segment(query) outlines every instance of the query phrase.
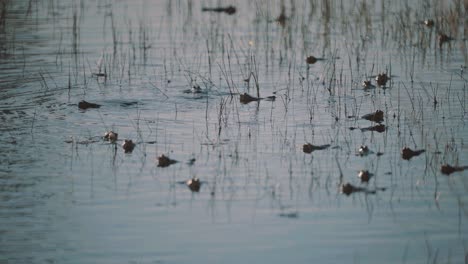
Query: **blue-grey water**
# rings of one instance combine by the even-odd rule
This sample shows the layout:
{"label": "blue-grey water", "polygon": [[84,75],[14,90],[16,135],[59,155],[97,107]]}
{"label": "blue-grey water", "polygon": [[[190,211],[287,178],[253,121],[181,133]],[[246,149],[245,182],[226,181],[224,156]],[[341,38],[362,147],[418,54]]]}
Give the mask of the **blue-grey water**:
{"label": "blue-grey water", "polygon": [[[341,1],[337,0],[283,1],[110,1],[0,0],[0,146],[0,263],[464,263],[468,262],[468,175],[465,170],[448,175],[441,174],[441,165],[468,166],[467,56],[468,6],[460,1]],[[359,118],[378,109],[384,112],[385,133],[365,129],[378,124]],[[391,77],[385,87],[362,88],[361,82],[369,79],[376,86],[375,75],[385,72]],[[241,104],[239,95],[245,92],[257,97],[257,83],[260,98],[275,95],[276,99]],[[202,7],[236,6],[236,14],[202,12]],[[400,153],[403,147],[426,150],[420,155],[404,161]],[[202,181],[200,192],[193,192],[183,183],[195,176]],[[167,167],[159,167],[157,158],[163,154],[179,162]],[[305,143],[331,146],[308,154],[302,150]],[[83,100],[102,105],[97,109],[79,110],[78,103]],[[137,143],[132,153],[125,153],[121,146],[125,138]],[[359,182],[359,170],[369,170],[373,175],[368,184]],[[115,145],[101,137],[111,129],[119,134]],[[363,191],[346,195],[340,190],[347,182]],[[454,39],[439,45],[438,33],[444,33]],[[361,145],[368,145],[371,154],[362,156],[357,152]],[[322,60],[307,66],[306,58],[312,55]],[[434,27],[425,26],[423,20],[434,19]],[[192,93],[193,87],[201,87],[201,93]],[[283,10],[286,20],[278,19]]]}

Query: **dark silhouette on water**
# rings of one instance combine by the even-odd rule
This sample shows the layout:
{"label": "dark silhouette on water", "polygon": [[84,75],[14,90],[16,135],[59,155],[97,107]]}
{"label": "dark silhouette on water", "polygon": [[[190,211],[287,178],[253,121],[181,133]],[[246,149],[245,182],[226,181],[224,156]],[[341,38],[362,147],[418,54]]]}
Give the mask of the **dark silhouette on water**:
{"label": "dark silhouette on water", "polygon": [[448,164],[445,164],[441,166],[441,172],[446,175],[449,175],[455,172],[460,172],[465,170],[468,169],[468,166],[452,166]]}
{"label": "dark silhouette on water", "polygon": [[356,192],[362,192],[366,190],[365,188],[355,186],[349,183],[345,183],[347,184],[342,185],[341,190],[342,193],[348,195],[348,196],[353,193]]}
{"label": "dark silhouette on water", "polygon": [[306,58],[306,63],[310,65],[310,64],[314,64],[318,61],[325,60],[322,58],[317,58],[313,56],[310,56]]}
{"label": "dark silhouette on water", "polygon": [[78,103],[79,110],[80,109],[81,109],[85,110],[91,108],[100,108],[101,106],[101,105],[93,103],[91,103],[83,100]]}
{"label": "dark silhouette on water", "polygon": [[362,83],[362,87],[365,89],[370,89],[375,88],[375,85],[372,84],[370,80],[364,80]]}
{"label": "dark silhouette on water", "polygon": [[358,155],[363,156],[365,156],[369,154],[370,152],[369,148],[365,145],[361,145],[358,150]]}
{"label": "dark silhouette on water", "polygon": [[118,133],[116,133],[112,131],[109,131],[104,134],[103,138],[112,143],[115,143],[113,142],[117,141],[118,137]]}
{"label": "dark silhouette on water", "polygon": [[192,192],[199,192],[201,187],[201,183],[199,179],[194,177],[194,178],[191,179],[185,182],[188,187]]}
{"label": "dark silhouette on water", "polygon": [[402,149],[401,154],[402,158],[405,160],[409,160],[415,156],[417,156],[421,154],[426,151],[424,149],[418,150],[413,150],[407,147],[406,147]]}
{"label": "dark silhouette on water", "polygon": [[382,74],[378,74],[375,79],[378,85],[381,86],[385,86],[389,79],[390,79],[388,75],[385,73],[380,73]]}
{"label": "dark silhouette on water", "polygon": [[123,148],[125,153],[131,153],[133,150],[136,144],[131,140],[125,139],[122,145],[122,149]]}
{"label": "dark silhouette on water", "polygon": [[374,113],[370,113],[362,116],[361,118],[364,119],[368,120],[373,122],[380,123],[384,121],[384,112],[380,110],[376,110]]}
{"label": "dark silhouette on water", "polygon": [[285,13],[285,8],[284,4],[281,8],[281,12],[279,16],[275,19],[276,22],[283,27],[287,26],[286,25],[286,21],[287,23],[288,18]]}
{"label": "dark silhouette on water", "polygon": [[443,44],[453,40],[455,39],[443,33],[439,33],[438,36],[439,49],[440,47],[441,49]]}
{"label": "dark silhouette on water", "polygon": [[368,131],[372,131],[380,133],[385,132],[386,128],[387,127],[383,124],[379,124],[379,125],[367,127],[365,128],[361,128],[361,131],[364,132]]}
{"label": "dark silhouette on water", "polygon": [[311,153],[316,150],[322,150],[326,149],[330,147],[330,144],[320,145],[313,145],[309,143],[303,145],[303,152],[306,153]]}
{"label": "dark silhouette on water", "polygon": [[367,170],[361,170],[360,172],[359,170],[358,176],[361,180],[361,182],[368,182],[372,176],[374,175]]}
{"label": "dark silhouette on water", "polygon": [[278,215],[281,217],[294,219],[299,217],[299,213],[297,212],[283,212]]}
{"label": "dark silhouette on water", "polygon": [[386,189],[385,187],[377,188],[373,190],[370,190],[367,188],[355,186],[349,183],[347,183],[341,186],[341,193],[342,193],[348,196],[352,194],[352,193],[361,192],[365,193],[366,194],[376,194],[377,191],[385,191]]}
{"label": "dark silhouette on water", "polygon": [[177,163],[177,161],[175,160],[173,160],[163,154],[162,155],[158,157],[158,167],[167,167],[173,164]]}
{"label": "dark silhouette on water", "polygon": [[248,94],[246,93],[242,93],[244,94],[240,94],[240,102],[244,104],[246,104],[254,101],[258,101],[262,98],[255,97]]}
{"label": "dark silhouette on water", "polygon": [[183,91],[184,93],[188,93],[199,94],[204,92],[202,88],[198,85],[193,86],[191,89],[188,89]]}
{"label": "dark silhouette on water", "polygon": [[208,8],[202,8],[202,11],[205,12],[212,12],[225,13],[229,15],[232,15],[236,13],[236,7],[232,6],[226,6],[228,7],[224,7]]}
{"label": "dark silhouette on water", "polygon": [[423,23],[425,26],[429,27],[433,27],[435,25],[434,20],[430,19],[426,19],[428,20],[424,20]]}
{"label": "dark silhouette on water", "polygon": [[242,93],[244,94],[240,94],[240,98],[239,98],[241,103],[243,104],[247,104],[251,102],[263,100],[270,101],[275,101],[276,97],[274,96],[269,96],[265,98],[255,97],[250,95],[246,93]]}

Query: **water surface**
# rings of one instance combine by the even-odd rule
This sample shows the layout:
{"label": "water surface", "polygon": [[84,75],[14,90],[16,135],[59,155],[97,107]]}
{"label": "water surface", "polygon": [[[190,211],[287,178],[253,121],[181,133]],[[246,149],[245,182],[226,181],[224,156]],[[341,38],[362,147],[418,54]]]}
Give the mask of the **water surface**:
{"label": "water surface", "polygon": [[[217,1],[3,1],[0,5],[0,113],[3,151],[0,155],[0,261],[7,263],[339,263],[463,263],[467,257],[467,171],[445,176],[440,171],[441,165],[468,166],[466,70],[466,8],[458,1],[443,3],[436,1],[250,1],[221,2]],[[385,133],[365,131],[376,124],[359,117],[380,109],[384,112]],[[361,83],[385,71],[391,78],[387,86],[363,89]],[[257,97],[257,82],[260,97],[275,96],[276,100],[241,104],[238,94],[247,93]],[[202,7],[235,5],[236,14],[202,12]],[[424,153],[408,161],[401,158],[401,148],[425,149]],[[341,186],[347,182],[370,191],[342,195]],[[164,154],[180,162],[165,168],[158,167],[157,157]],[[202,182],[200,192],[192,192],[183,182],[197,176]],[[331,146],[308,154],[301,151],[304,143]],[[359,182],[358,171],[365,169],[375,174],[368,184]],[[120,135],[116,145],[103,140],[102,136],[111,129]],[[138,143],[132,153],[125,153],[120,146],[125,138]],[[97,109],[78,110],[81,99],[102,105]],[[439,47],[438,36],[440,31],[455,39]],[[360,145],[367,145],[372,152],[365,156],[357,155]],[[323,60],[308,66],[305,59],[312,55]],[[435,27],[426,27],[421,21],[434,19]],[[286,20],[279,24],[283,4]],[[201,88],[202,93],[190,93],[193,86]]]}

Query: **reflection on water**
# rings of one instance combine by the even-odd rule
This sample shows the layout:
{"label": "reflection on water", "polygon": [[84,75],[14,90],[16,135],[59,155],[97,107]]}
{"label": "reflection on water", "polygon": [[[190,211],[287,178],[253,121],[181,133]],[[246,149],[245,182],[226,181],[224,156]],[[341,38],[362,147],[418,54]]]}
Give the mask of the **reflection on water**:
{"label": "reflection on water", "polygon": [[[295,1],[210,3],[191,1],[4,1],[0,1],[0,114],[1,125],[0,182],[0,262],[13,263],[236,263],[240,262],[281,263],[340,262],[383,263],[464,262],[468,254],[467,233],[467,153],[466,32],[466,10],[459,1],[412,3],[401,1]],[[447,176],[443,172],[445,163],[459,169]],[[103,138],[108,130],[119,134],[114,140]],[[136,145],[126,152],[122,146],[129,139]],[[408,148],[419,155],[404,156]],[[451,37],[441,42],[441,33]],[[232,4],[236,12],[226,12]]]}

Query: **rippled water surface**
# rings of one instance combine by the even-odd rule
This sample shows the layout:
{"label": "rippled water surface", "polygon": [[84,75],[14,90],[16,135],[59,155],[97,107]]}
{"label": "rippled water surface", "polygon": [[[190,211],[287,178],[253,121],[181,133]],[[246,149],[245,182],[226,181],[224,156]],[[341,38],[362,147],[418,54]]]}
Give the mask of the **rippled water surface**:
{"label": "rippled water surface", "polygon": [[[468,262],[468,172],[464,169],[468,164],[467,58],[468,4],[461,1],[341,1],[337,0],[245,1],[44,1],[0,1],[0,130],[0,263],[464,263]],[[376,131],[376,123],[360,117],[381,109],[385,131]],[[236,6],[236,13],[202,12],[204,7],[225,7]],[[408,160],[401,157],[403,147],[426,151]],[[158,166],[158,158],[163,154],[179,162],[166,167]],[[125,138],[137,143],[132,153],[125,153],[121,146]],[[184,182],[199,177],[202,187],[195,193]],[[375,76],[384,72],[391,78],[382,88],[376,84]],[[114,144],[103,139],[104,132],[117,131],[119,140]],[[360,183],[358,171],[367,170],[373,175],[368,183]],[[440,170],[446,163],[461,170],[446,176]],[[100,108],[78,109],[81,100],[99,104]],[[305,143],[326,147],[309,153],[302,152]],[[243,92],[265,100],[242,103]],[[371,149],[368,155],[359,155],[361,144]],[[375,86],[366,89],[360,84],[367,79]],[[311,65],[305,62],[310,55],[319,59]],[[452,40],[440,42],[440,34],[447,34]],[[345,195],[347,183],[352,185],[352,193]],[[431,18],[433,26],[423,24]]]}

